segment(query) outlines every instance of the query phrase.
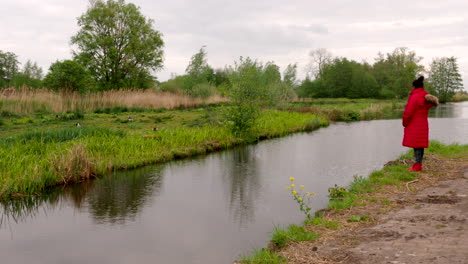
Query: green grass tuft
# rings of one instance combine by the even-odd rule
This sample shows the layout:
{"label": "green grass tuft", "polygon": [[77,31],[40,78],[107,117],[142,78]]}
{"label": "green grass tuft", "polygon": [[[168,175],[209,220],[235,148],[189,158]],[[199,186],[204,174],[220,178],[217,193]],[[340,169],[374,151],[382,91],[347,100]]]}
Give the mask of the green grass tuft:
{"label": "green grass tuft", "polygon": [[430,144],[429,148],[427,149],[427,153],[436,153],[443,156],[448,157],[452,157],[457,155],[461,153],[467,153],[468,151],[468,145],[462,145],[456,144],[446,145],[438,141],[431,141]]}
{"label": "green grass tuft", "polygon": [[352,215],[354,216],[350,216],[347,220],[349,222],[357,222],[366,221],[370,219],[369,216],[364,216],[356,215]]}
{"label": "green grass tuft", "polygon": [[336,230],[340,229],[341,228],[341,224],[339,222],[335,221],[329,221],[325,219],[322,218],[322,215],[320,215],[310,220],[306,220],[304,224],[308,224],[318,226],[322,226],[329,229]]}
{"label": "green grass tuft", "polygon": [[275,252],[271,252],[270,250],[266,249],[263,249],[259,250],[254,250],[253,255],[249,257],[243,256],[245,257],[241,257],[241,263],[246,264],[274,264],[285,263],[286,259],[283,258],[278,256]]}
{"label": "green grass tuft", "polygon": [[294,242],[305,241],[315,241],[319,236],[317,233],[309,232],[303,227],[295,225],[289,225],[287,229],[284,229],[276,227],[272,234],[272,238],[271,240],[274,244],[280,248],[287,246],[290,241]]}

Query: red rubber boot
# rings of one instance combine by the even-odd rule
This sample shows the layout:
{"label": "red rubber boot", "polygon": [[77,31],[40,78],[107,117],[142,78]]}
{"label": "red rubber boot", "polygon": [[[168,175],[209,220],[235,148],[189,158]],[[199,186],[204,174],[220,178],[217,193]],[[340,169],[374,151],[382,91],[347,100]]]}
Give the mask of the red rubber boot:
{"label": "red rubber boot", "polygon": [[415,163],[412,167],[407,169],[409,171],[422,171],[422,163]]}

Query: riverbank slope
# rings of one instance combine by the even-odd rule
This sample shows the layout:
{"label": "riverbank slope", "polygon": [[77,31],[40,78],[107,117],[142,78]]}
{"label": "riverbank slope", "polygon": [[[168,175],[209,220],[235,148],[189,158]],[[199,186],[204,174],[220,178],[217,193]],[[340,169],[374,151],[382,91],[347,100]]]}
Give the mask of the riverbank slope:
{"label": "riverbank slope", "polygon": [[[263,109],[251,130],[245,135],[234,134],[224,114],[229,105],[201,105],[197,108],[168,110],[122,106],[60,112],[36,109],[32,112],[12,112],[6,109],[0,112],[0,198],[5,199],[37,194],[53,186],[84,181],[117,170],[131,169],[155,163],[198,155],[229,148],[237,145],[253,143],[265,139],[283,136],[293,133],[311,131],[328,125],[330,121],[341,120],[355,120],[383,118],[401,109],[402,102],[368,100],[324,100],[308,102],[300,105],[292,104],[289,110]],[[312,105],[305,111],[295,109]],[[10,101],[4,105],[11,105],[15,103]]]}
{"label": "riverbank slope", "polygon": [[[325,264],[348,263],[448,263],[465,263],[468,257],[468,145],[458,146],[459,145],[446,146],[432,141],[430,152],[426,157],[424,171],[419,173],[410,173],[414,178],[404,177],[405,169],[411,161],[411,155],[406,155],[399,160],[387,164],[383,170],[372,174],[369,181],[355,181],[348,196],[355,195],[352,205],[342,208],[335,206],[331,203],[328,209],[322,210],[318,213],[320,221],[307,221],[305,227],[308,232],[319,234],[319,238],[314,241],[289,241],[288,246],[278,250],[273,241],[269,247],[283,260],[274,263],[321,263]],[[402,178],[398,181],[390,180],[393,174],[395,179]],[[255,263],[245,259],[244,263]]]}

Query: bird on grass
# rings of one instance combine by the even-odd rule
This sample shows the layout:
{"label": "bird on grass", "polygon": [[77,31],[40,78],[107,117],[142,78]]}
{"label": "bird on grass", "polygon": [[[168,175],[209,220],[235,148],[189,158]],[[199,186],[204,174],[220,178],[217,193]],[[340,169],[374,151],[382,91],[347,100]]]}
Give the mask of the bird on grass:
{"label": "bird on grass", "polygon": [[134,118],[130,117],[128,117],[128,122],[133,122],[134,120]]}
{"label": "bird on grass", "polygon": [[74,125],[77,127],[81,127],[81,124],[79,122]]}

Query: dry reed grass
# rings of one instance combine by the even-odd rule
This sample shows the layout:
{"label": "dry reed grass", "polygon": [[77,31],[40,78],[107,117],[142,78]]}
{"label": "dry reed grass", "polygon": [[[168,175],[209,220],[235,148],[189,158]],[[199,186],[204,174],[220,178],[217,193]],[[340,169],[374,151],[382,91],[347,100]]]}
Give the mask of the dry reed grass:
{"label": "dry reed grass", "polygon": [[468,101],[468,93],[459,92],[455,94],[451,101],[456,102]]}
{"label": "dry reed grass", "polygon": [[206,99],[194,98],[184,95],[175,94],[166,92],[157,92],[153,90],[116,90],[92,93],[85,95],[81,95],[77,93],[63,93],[55,92],[43,89],[33,89],[24,87],[19,89],[9,88],[0,90],[0,111],[7,111],[26,114],[33,113],[37,111],[63,112],[73,110],[91,111],[98,108],[103,108],[119,106],[132,107],[139,107],[151,109],[160,109],[158,108],[172,109],[180,107],[193,107],[204,103],[209,104],[214,103],[227,102],[226,98],[216,95]]}
{"label": "dry reed grass", "polygon": [[60,176],[62,179],[62,183],[66,184],[74,182],[79,182],[90,179],[94,174],[92,164],[88,158],[86,154],[85,148],[81,145],[76,145],[71,148],[63,155],[55,157],[52,163],[54,168],[55,174]]}

